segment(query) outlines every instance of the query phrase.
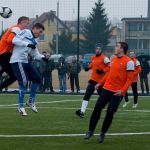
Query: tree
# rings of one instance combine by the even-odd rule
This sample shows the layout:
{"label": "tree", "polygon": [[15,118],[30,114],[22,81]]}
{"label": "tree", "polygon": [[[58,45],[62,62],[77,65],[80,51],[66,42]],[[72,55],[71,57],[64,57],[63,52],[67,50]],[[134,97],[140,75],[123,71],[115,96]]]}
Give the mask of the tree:
{"label": "tree", "polygon": [[94,47],[96,43],[102,43],[103,47],[103,49],[105,49],[109,42],[110,34],[111,30],[110,29],[110,24],[108,20],[107,16],[105,12],[105,8],[103,8],[103,4],[104,5],[101,0],[98,0],[97,4],[96,2],[94,7],[92,12],[91,12],[89,17],[88,17],[83,30],[83,34],[85,38],[86,39],[82,41],[82,45],[84,49],[84,52],[93,52]]}
{"label": "tree", "polygon": [[[75,54],[76,52],[76,48],[75,43],[76,42],[72,41],[72,33],[70,32],[66,32],[65,30],[59,35],[58,40],[59,38],[58,42],[59,48],[59,53],[65,55],[71,54]],[[54,52],[56,49],[56,39],[55,37],[52,41],[52,45],[51,43],[50,46],[53,50]]]}

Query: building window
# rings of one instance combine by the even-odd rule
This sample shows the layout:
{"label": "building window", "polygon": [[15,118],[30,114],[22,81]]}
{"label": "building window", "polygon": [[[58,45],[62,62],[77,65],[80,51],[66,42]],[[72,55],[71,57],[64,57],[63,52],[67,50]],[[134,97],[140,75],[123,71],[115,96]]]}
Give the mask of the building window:
{"label": "building window", "polygon": [[139,39],[139,49],[148,49],[148,40],[141,39],[140,41]]}
{"label": "building window", "polygon": [[128,25],[128,31],[138,31],[138,27],[136,22],[132,23],[134,22],[129,22]]}
{"label": "building window", "polygon": [[39,41],[45,41],[45,35],[43,34],[39,37]]}
{"label": "building window", "polygon": [[138,31],[143,31],[143,23],[138,23]]}
{"label": "building window", "polygon": [[148,31],[148,23],[138,22],[129,22],[128,25],[128,31]]}
{"label": "building window", "polygon": [[148,23],[143,23],[143,31],[148,31]]}
{"label": "building window", "polygon": [[129,49],[137,49],[138,47],[138,40],[134,39],[129,39],[125,42],[127,42],[129,46]]}

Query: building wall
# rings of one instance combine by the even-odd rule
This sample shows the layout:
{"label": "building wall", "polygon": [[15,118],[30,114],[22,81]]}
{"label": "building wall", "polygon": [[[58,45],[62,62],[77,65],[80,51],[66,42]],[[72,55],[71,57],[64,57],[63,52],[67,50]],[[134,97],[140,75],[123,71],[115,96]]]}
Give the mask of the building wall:
{"label": "building wall", "polygon": [[57,27],[54,22],[50,21],[51,20],[46,20],[43,24],[45,28],[44,35],[44,40],[39,40],[38,48],[42,51],[47,51],[51,53],[53,53],[53,51],[50,46],[50,43],[52,43],[53,34],[56,34],[57,28]]}
{"label": "building wall", "polygon": [[[138,20],[133,20],[127,21],[129,20],[123,20],[122,25],[123,29],[122,27],[122,36],[124,37],[122,37],[124,41],[128,42],[129,46],[130,49],[134,49],[136,51],[137,55],[149,55],[150,53],[150,21],[148,20],[143,20],[142,18]],[[142,30],[143,31],[134,30],[136,31],[132,30],[129,30],[129,23],[131,23],[131,22],[135,24],[135,28],[136,26],[142,23],[143,24],[147,24],[147,30],[143,30],[144,29],[142,24]],[[139,28],[141,27],[137,26],[139,27]]]}
{"label": "building wall", "polygon": [[[55,19],[54,22],[50,20],[47,19],[43,24],[45,28],[44,35],[44,40],[39,40],[39,42],[38,47],[40,51],[41,49],[41,52],[46,51],[50,53],[54,53],[50,46],[50,43],[52,43],[54,33],[56,36],[57,32],[57,22]],[[61,32],[65,29],[60,23],[58,27],[59,29],[59,34],[60,36]],[[77,34],[75,33],[74,32],[72,36],[72,40],[78,39],[77,38]],[[83,35],[81,33],[80,38],[80,39],[84,40],[85,39]],[[66,30],[67,32],[67,29]]]}

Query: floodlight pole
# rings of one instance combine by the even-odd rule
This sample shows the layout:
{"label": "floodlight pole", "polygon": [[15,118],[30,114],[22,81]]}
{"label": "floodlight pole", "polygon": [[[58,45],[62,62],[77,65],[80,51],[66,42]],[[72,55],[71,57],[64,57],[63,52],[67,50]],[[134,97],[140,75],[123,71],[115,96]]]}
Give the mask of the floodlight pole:
{"label": "floodlight pole", "polygon": [[[56,54],[60,53],[59,52],[58,48],[59,50],[59,31],[58,27],[59,29],[58,21],[57,19],[57,29],[56,42]],[[59,19],[59,0],[57,3],[57,16]]]}
{"label": "floodlight pole", "polygon": [[[79,64],[79,56],[80,42],[80,0],[78,0],[78,18],[77,16],[78,20],[77,23],[78,21],[77,26],[77,70],[78,72]],[[78,94],[78,91],[77,92]]]}

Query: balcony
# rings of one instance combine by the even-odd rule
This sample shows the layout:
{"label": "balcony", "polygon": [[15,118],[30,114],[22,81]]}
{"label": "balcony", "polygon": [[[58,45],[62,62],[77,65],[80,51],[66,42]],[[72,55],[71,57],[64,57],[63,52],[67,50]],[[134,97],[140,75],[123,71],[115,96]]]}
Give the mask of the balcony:
{"label": "balcony", "polygon": [[150,38],[150,31],[127,31],[126,33],[126,37],[130,38],[132,37],[135,38],[133,37],[142,38]]}
{"label": "balcony", "polygon": [[136,54],[137,56],[144,55],[150,55],[150,50],[148,49],[136,49]]}

